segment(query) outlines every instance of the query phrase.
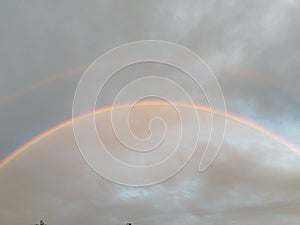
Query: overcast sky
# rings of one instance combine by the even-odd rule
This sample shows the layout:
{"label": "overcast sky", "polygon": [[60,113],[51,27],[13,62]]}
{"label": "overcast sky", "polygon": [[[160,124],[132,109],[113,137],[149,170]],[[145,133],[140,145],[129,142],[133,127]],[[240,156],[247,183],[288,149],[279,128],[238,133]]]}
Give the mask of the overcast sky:
{"label": "overcast sky", "polygon": [[[298,87],[300,83],[300,44],[300,0],[249,1],[39,1],[9,1],[1,0],[0,8],[0,159],[42,132],[71,117],[72,105],[75,89],[83,72],[98,56],[119,45],[138,40],[151,39],[171,41],[191,49],[204,59],[215,73],[223,90],[228,111],[255,122],[275,133],[300,148],[300,92]],[[300,199],[299,192],[299,159],[284,146],[271,139],[233,121],[225,138],[224,148],[215,166],[202,176],[195,171],[195,163],[167,184],[143,189],[126,188],[106,182],[89,170],[76,151],[70,127],[43,142],[13,161],[10,165],[0,171],[0,224],[33,224],[43,218],[50,224],[123,224],[130,219],[138,224],[225,224],[265,224],[299,224]],[[111,104],[113,97],[123,84],[130,81],[133,71],[129,69],[122,80],[115,79],[106,88],[102,105]],[[170,76],[191,93],[202,104],[202,94],[173,71]],[[263,154],[270,162],[257,157]],[[55,151],[65,152],[58,157]],[[136,69],[142,71],[147,66]],[[275,157],[272,150],[278,151]],[[66,157],[72,158],[69,163]]]}

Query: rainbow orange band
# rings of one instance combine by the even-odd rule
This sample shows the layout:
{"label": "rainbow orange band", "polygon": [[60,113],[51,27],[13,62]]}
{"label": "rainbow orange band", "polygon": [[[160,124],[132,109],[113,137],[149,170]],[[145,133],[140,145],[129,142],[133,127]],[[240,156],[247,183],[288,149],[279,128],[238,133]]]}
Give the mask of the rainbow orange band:
{"label": "rainbow orange band", "polygon": [[[219,110],[213,110],[207,106],[197,105],[191,105],[183,103],[175,103],[175,105],[182,107],[194,107],[198,110],[215,114],[215,115],[224,116],[227,118],[240,123],[258,131],[266,135],[281,144],[285,146],[292,151],[300,155],[300,149],[294,145],[290,143],[285,139],[270,131],[265,128],[246,119],[231,113],[227,113]],[[12,153],[3,159],[0,163],[0,169],[2,168],[27,149],[31,146],[50,135],[72,124],[72,118],[61,123],[42,133],[23,145],[18,148]],[[165,106],[170,105],[166,102],[160,101],[143,101],[134,105],[139,107],[146,106]],[[123,108],[129,106],[129,104],[122,104],[124,105],[113,106],[115,107],[110,106],[102,108],[96,111],[95,114],[99,114],[111,111],[113,108],[118,109]],[[94,112],[89,112],[78,117],[74,120],[80,120],[92,115]]]}

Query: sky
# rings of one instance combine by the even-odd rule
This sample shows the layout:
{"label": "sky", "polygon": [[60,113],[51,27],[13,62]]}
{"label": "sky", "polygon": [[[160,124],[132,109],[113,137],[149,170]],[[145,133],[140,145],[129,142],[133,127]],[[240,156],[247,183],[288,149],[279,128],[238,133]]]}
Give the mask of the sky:
{"label": "sky", "polygon": [[[300,148],[300,97],[299,85],[300,31],[298,27],[300,20],[300,2],[296,0],[250,1],[130,1],[25,1],[0,1],[0,28],[1,32],[0,47],[0,161],[19,147],[50,128],[72,117],[72,104],[76,87],[82,74],[95,59],[109,50],[122,44],[142,40],[165,40],[184,46],[198,54],[215,73],[223,92],[228,112],[254,122]],[[132,221],[136,224],[223,224],[282,224],[299,224],[299,157],[284,145],[266,135],[238,122],[230,120],[220,154],[212,168],[201,174],[197,172],[197,158],[177,176],[160,185],[146,188],[130,188],[113,184],[96,175],[84,162],[76,149],[72,130],[69,126],[31,147],[0,170],[0,224],[31,224],[43,219],[50,224],[123,224],[127,221]],[[143,73],[147,76],[158,70],[182,86],[198,104],[205,104],[203,94],[191,82],[173,68],[146,64],[127,68],[108,83],[97,107],[111,105],[115,96],[124,85],[137,78]],[[137,92],[131,91],[132,97]]]}

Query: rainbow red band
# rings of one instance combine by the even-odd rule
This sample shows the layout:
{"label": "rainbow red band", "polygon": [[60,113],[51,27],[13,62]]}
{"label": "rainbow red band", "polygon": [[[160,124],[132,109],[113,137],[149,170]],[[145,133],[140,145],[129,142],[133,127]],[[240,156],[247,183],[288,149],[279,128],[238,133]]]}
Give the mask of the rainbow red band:
{"label": "rainbow red band", "polygon": [[[206,106],[198,105],[191,105],[183,103],[176,103],[174,104],[180,107],[190,107],[188,108],[194,107],[200,111],[212,113],[216,115],[223,116],[234,121],[238,122],[242,124],[258,131],[262,133],[276,141],[281,144],[285,146],[292,151],[300,155],[300,149],[294,145],[290,143],[285,139],[272,132],[261,126],[242,117],[240,117],[234,114],[212,109]],[[19,155],[25,151],[31,146],[50,135],[72,124],[72,118],[61,123],[42,133],[23,145],[18,148],[6,157],[0,162],[0,169],[6,165]],[[167,106],[168,103],[161,101],[145,101],[135,104],[135,106],[143,107],[144,106]],[[129,106],[129,104],[123,104],[125,105],[111,106],[105,107],[100,109],[95,112],[96,115],[103,113],[111,111],[113,109],[117,109]],[[74,120],[80,120],[92,115],[93,115],[93,112],[89,112],[78,117]]]}

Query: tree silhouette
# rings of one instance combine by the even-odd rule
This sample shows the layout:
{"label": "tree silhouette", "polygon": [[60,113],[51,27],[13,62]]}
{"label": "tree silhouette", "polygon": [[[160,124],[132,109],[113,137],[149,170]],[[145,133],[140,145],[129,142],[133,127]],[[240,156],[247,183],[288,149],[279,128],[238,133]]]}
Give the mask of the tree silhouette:
{"label": "tree silhouette", "polygon": [[44,223],[42,219],[39,224],[33,224],[36,225],[48,225]]}

